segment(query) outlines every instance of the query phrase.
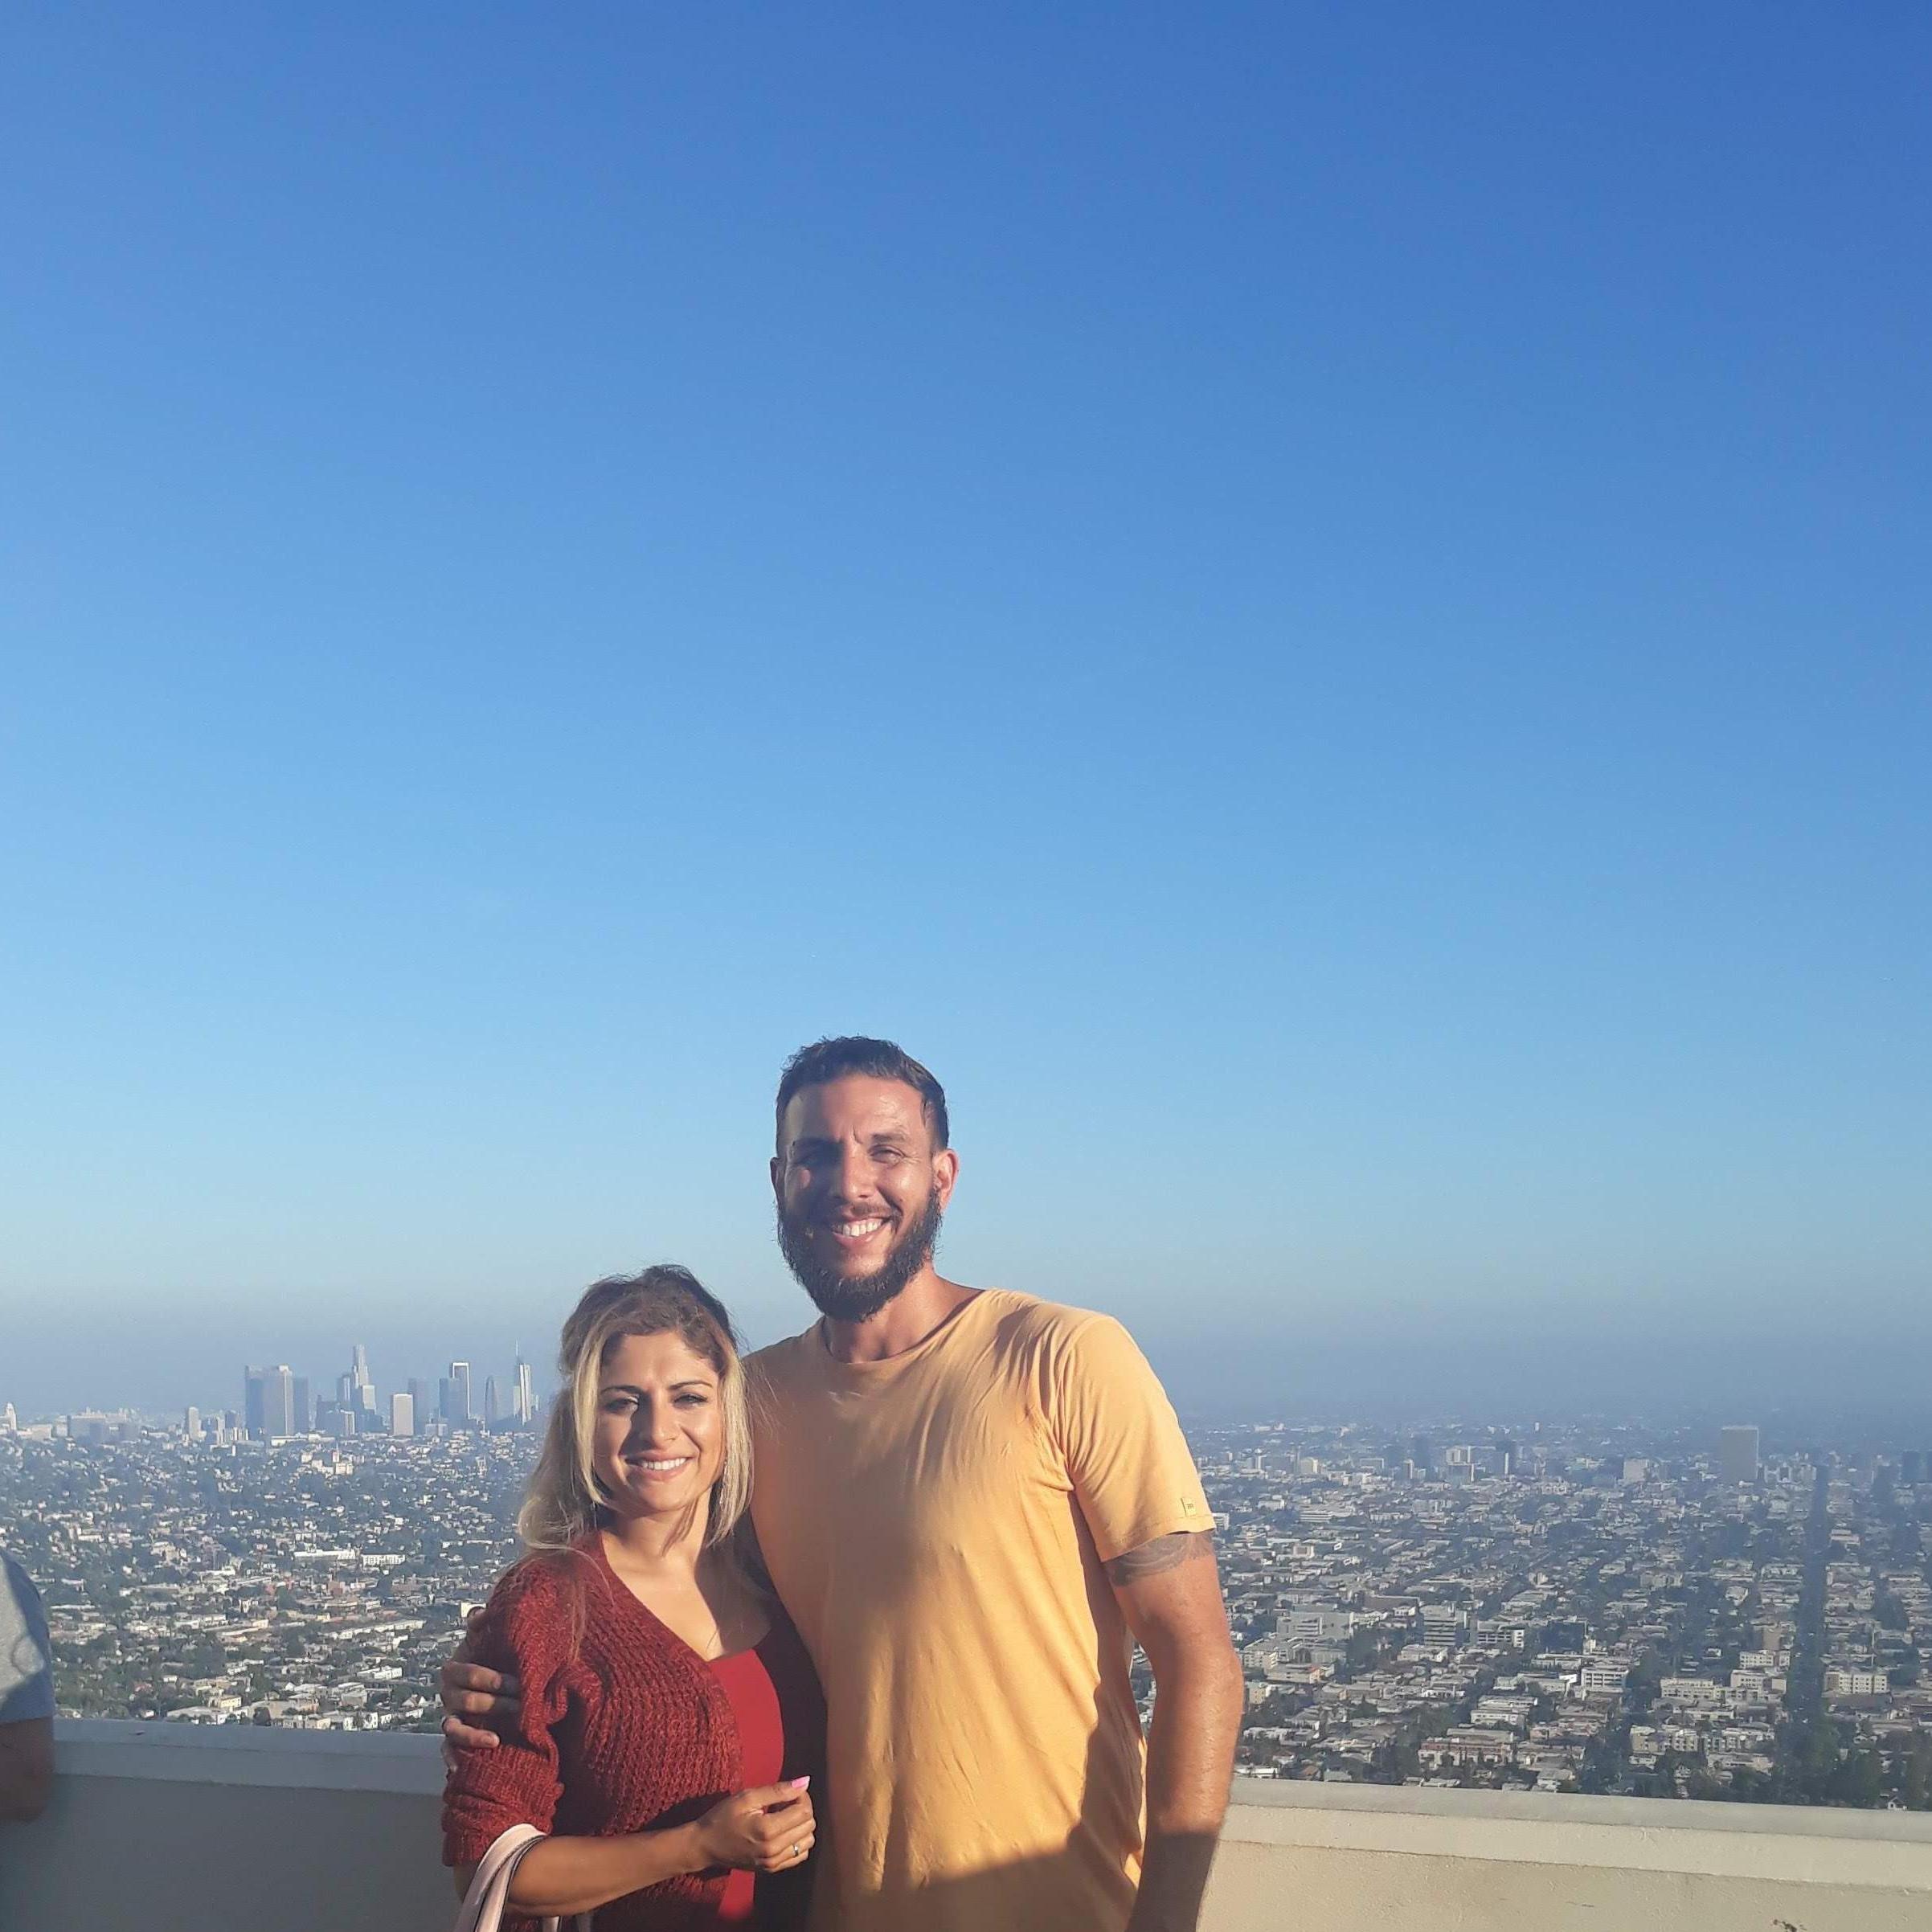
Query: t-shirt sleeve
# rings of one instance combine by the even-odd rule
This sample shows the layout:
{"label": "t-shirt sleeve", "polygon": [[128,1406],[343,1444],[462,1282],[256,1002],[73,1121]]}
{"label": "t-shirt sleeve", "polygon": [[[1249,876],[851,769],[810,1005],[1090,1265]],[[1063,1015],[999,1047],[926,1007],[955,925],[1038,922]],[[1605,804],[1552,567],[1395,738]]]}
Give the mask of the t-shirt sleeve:
{"label": "t-shirt sleeve", "polygon": [[494,1840],[513,1824],[528,1824],[548,1832],[563,1787],[555,1732],[566,1715],[570,1693],[563,1680],[571,1649],[567,1587],[526,1565],[501,1582],[473,1633],[471,1660],[522,1679],[522,1709],[515,1721],[503,1730],[497,1749],[461,1751],[446,1783],[443,1807],[444,1862],[452,1868],[479,1862]]}
{"label": "t-shirt sleeve", "polygon": [[1191,1454],[1165,1390],[1124,1327],[1109,1316],[1091,1314],[1060,1336],[1049,1381],[1054,1431],[1074,1492],[1103,1563],[1165,1534],[1211,1530],[1214,1521]]}
{"label": "t-shirt sleeve", "polygon": [[0,1557],[0,1725],[53,1718],[55,1711],[50,1636],[40,1596],[26,1572],[11,1557]]}

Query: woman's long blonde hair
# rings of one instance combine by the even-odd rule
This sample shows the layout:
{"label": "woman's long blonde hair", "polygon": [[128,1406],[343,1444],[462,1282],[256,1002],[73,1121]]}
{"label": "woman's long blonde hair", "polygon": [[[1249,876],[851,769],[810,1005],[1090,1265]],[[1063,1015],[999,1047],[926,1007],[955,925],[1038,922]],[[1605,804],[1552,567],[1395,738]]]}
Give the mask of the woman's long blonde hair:
{"label": "woman's long blonde hair", "polygon": [[601,1369],[612,1345],[627,1336],[673,1333],[718,1375],[723,1453],[721,1470],[710,1491],[706,1545],[724,1545],[739,1528],[748,1504],[751,1477],[751,1451],[745,1381],[735,1336],[725,1308],[684,1267],[665,1263],[633,1275],[607,1277],[588,1287],[563,1326],[559,1360],[562,1383],[554,1400],[542,1448],[518,1520],[518,1535],[530,1553],[571,1549],[602,1521],[605,1494],[591,1462]]}

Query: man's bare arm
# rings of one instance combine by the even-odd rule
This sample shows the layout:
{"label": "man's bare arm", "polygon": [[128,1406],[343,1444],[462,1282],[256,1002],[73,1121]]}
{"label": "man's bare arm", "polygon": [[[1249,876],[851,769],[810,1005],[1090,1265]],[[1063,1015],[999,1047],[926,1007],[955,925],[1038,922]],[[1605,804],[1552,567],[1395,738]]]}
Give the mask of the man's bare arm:
{"label": "man's bare arm", "polygon": [[1118,1556],[1105,1567],[1124,1615],[1154,1673],[1156,1694],[1148,1746],[1147,1804],[1148,1832],[1140,1889],[1128,1932],[1195,1932],[1215,1845],[1228,1802],[1242,1705],[1242,1679],[1229,1631],[1210,1534],[1180,1531]]}
{"label": "man's bare arm", "polygon": [[1214,1553],[1211,1533],[1182,1531],[1157,1537],[1136,1549],[1123,1553],[1105,1566],[1107,1574],[1117,1591],[1124,1586],[1192,1562],[1212,1559]]}
{"label": "man's bare arm", "polygon": [[54,1761],[52,1719],[43,1717],[0,1724],[0,1820],[28,1822],[38,1818],[45,1808],[51,1792]]}

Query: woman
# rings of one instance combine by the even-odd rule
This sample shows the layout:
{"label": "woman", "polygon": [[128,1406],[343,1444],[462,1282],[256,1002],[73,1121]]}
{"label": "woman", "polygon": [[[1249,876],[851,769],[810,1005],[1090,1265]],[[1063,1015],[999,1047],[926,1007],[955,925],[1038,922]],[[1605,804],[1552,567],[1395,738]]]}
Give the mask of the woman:
{"label": "woman", "polygon": [[744,1923],[776,1930],[802,1924],[815,1827],[808,1786],[822,1749],[823,1707],[804,1648],[750,1559],[743,1517],[751,1479],[743,1377],[726,1311],[685,1269],[667,1265],[594,1284],[565,1324],[559,1355],[563,1380],[518,1528],[529,1553],[501,1579],[471,1639],[475,1659],[522,1680],[522,1707],[498,1750],[466,1753],[451,1775],[444,1803],[444,1856],[465,1885],[493,1839],[524,1822],[550,1834],[523,1856],[510,1888],[511,1909],[530,1918],[594,1913],[596,1932],[683,1932]]}

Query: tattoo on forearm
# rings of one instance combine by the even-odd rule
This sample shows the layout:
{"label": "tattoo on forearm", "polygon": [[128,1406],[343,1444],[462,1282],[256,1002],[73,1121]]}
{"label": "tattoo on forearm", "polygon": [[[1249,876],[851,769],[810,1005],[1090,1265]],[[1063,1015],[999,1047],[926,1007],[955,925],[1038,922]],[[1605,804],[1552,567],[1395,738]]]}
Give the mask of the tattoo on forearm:
{"label": "tattoo on forearm", "polygon": [[1107,1562],[1105,1566],[1107,1576],[1115,1586],[1124,1586],[1214,1553],[1213,1533],[1182,1531],[1160,1537]]}

